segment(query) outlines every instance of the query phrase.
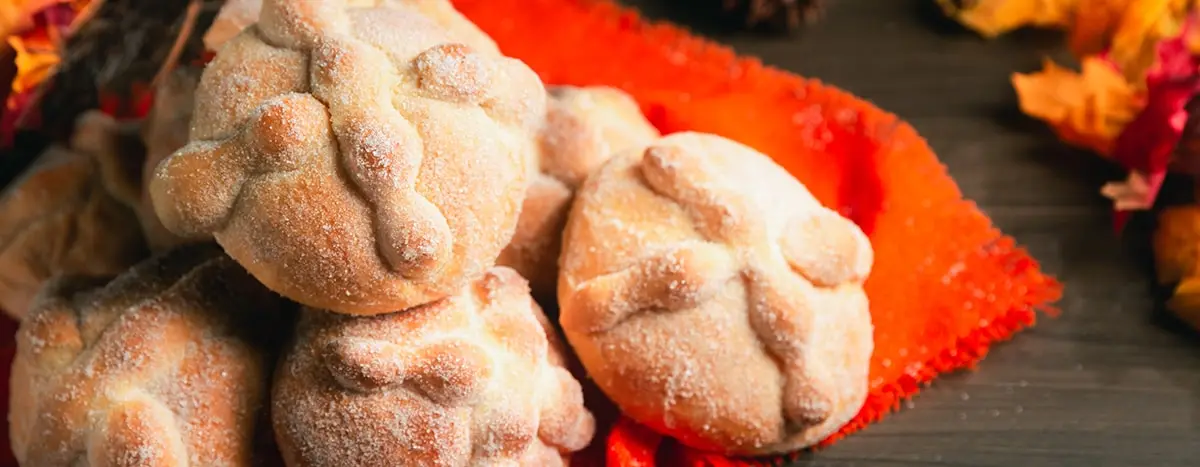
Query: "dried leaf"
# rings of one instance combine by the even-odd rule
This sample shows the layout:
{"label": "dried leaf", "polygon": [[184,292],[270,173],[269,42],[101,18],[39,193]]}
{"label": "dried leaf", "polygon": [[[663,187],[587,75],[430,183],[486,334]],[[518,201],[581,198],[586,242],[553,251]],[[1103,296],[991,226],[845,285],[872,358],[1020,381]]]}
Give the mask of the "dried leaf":
{"label": "dried leaf", "polygon": [[1101,190],[1102,195],[1114,201],[1115,210],[1122,211],[1147,210],[1153,206],[1154,196],[1153,192],[1156,182],[1145,175],[1135,171],[1130,173],[1124,182],[1110,182],[1105,184]]}
{"label": "dried leaf", "polygon": [[27,29],[33,25],[33,18],[34,14],[54,4],[66,0],[9,0],[0,2],[0,37],[6,38]]}
{"label": "dried leaf", "polygon": [[1132,88],[1112,65],[1097,57],[1087,57],[1082,64],[1082,73],[1077,73],[1046,60],[1043,71],[1030,74],[1013,74],[1012,83],[1017,92],[1021,110],[1026,114],[1044,121],[1052,126],[1061,139],[1071,144],[1093,150],[1103,155],[1110,154],[1115,140],[1125,126],[1134,118],[1144,105],[1139,93]]}
{"label": "dried leaf", "polygon": [[1200,329],[1200,278],[1192,277],[1186,279],[1177,285],[1172,296],[1166,304],[1169,311],[1170,311],[1190,326],[1196,329]]}
{"label": "dried leaf", "polygon": [[60,61],[60,55],[53,45],[32,40],[28,41],[18,36],[10,36],[7,41],[16,54],[15,61],[17,72],[12,84],[12,90],[15,95],[33,89],[49,75]]}
{"label": "dried leaf", "polygon": [[969,28],[988,38],[992,38],[1015,29],[1028,26],[1055,28],[1067,28],[1075,15],[1075,11],[1081,3],[1086,3],[1086,0],[981,0],[969,1],[937,0],[942,9],[950,16]]}
{"label": "dried leaf", "polygon": [[1158,216],[1158,224],[1153,236],[1152,241],[1157,277],[1160,283],[1167,284],[1179,282],[1185,278],[1198,276],[1197,269],[1200,264],[1200,205],[1186,205],[1166,208]]}
{"label": "dried leaf", "polygon": [[[1195,21],[1189,21],[1181,32],[1174,38],[1160,42],[1157,46],[1157,61],[1147,74],[1146,83],[1146,105],[1133,121],[1124,128],[1113,145],[1113,158],[1124,167],[1141,175],[1147,182],[1145,199],[1136,203],[1130,203],[1122,199],[1114,198],[1116,212],[1151,208],[1173,158],[1188,120],[1187,103],[1200,88],[1200,58],[1189,48],[1190,36],[1195,30]],[[1117,229],[1123,228],[1125,216],[1118,216]]]}
{"label": "dried leaf", "polygon": [[1071,44],[1073,52],[1081,55],[1092,54],[1107,49],[1107,57],[1119,67],[1130,82],[1137,84],[1142,83],[1148,70],[1157,60],[1157,46],[1161,41],[1178,36],[1189,13],[1193,7],[1194,0],[1108,0],[1096,2],[1097,6],[1078,9],[1079,15],[1072,29]]}

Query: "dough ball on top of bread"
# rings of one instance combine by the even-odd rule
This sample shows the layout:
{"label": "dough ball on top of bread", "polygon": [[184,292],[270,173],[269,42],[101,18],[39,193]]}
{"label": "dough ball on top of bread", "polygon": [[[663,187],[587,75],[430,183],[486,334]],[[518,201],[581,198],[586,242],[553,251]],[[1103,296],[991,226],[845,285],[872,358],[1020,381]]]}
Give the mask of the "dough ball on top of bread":
{"label": "dough ball on top of bread", "polygon": [[62,276],[49,283],[19,329],[11,379],[9,424],[13,450],[21,465],[54,467],[89,466],[249,466],[263,465],[255,453],[264,425],[271,362],[274,357],[272,331],[281,300],[259,284],[214,244],[189,246],[149,259],[110,281],[96,276]]}
{"label": "dough ball on top of bread", "polygon": [[[399,5],[416,9],[449,31],[454,41],[467,44],[479,52],[499,54],[499,48],[490,37],[456,10],[449,0],[345,0],[346,7],[365,8],[380,6]],[[215,51],[247,27],[257,22],[261,11],[263,0],[226,0],[203,39],[207,49]]]}
{"label": "dough ball on top of bread", "polygon": [[37,292],[48,279],[57,274],[117,274],[146,257],[148,253],[133,207],[140,187],[131,183],[127,171],[136,170],[142,158],[140,148],[127,146],[126,133],[136,142],[136,134],[97,112],[88,112],[77,121],[74,139],[69,146],[53,145],[40,155],[29,168],[0,192],[0,307],[10,316],[19,319],[24,316]]}
{"label": "dough ball on top of bread", "polygon": [[594,420],[583,404],[581,386],[564,367],[564,354],[542,313],[530,296],[526,281],[509,268],[496,267],[452,297],[403,312],[367,317],[355,317],[305,309],[293,342],[276,373],[272,414],[279,445],[289,467],[344,466],[458,466],[481,465],[565,466],[568,455],[588,445],[594,433]]}
{"label": "dough ball on top of bread", "polygon": [[587,177],[617,151],[646,143],[660,136],[658,132],[642,114],[636,102],[627,94],[615,88],[597,86],[593,87],[552,86],[547,88],[548,94],[546,117],[538,137],[537,159],[514,237],[496,263],[511,267],[528,279],[535,297],[553,299],[557,282],[561,238],[574,193]]}
{"label": "dough ball on top of bread", "polygon": [[223,45],[200,79],[189,144],[159,163],[149,187],[155,210],[166,229],[185,237],[211,234],[224,249],[270,289],[305,305],[347,314],[372,315],[415,307],[452,294],[491,267],[515,229],[529,173],[533,137],[545,107],[545,90],[538,77],[522,62],[455,41],[455,35],[408,2],[382,2],[379,7],[351,8],[346,1],[263,0],[259,21]]}
{"label": "dough ball on top of bread", "polygon": [[712,134],[677,133],[615,156],[587,181],[577,194],[565,232],[559,289],[562,328],[589,374],[626,415],[697,448],[741,455],[787,452],[817,443],[849,421],[859,410],[867,395],[869,359],[873,350],[872,326],[863,284],[874,261],[870,241],[855,224],[822,205],[800,183],[768,157],[748,147]]}

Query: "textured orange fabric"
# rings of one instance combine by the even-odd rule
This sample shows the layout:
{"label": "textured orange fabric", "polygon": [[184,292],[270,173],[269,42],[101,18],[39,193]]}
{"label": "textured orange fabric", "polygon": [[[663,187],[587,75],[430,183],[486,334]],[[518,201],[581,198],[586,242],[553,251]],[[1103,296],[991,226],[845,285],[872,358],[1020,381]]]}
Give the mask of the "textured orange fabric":
{"label": "textured orange fabric", "polygon": [[[1040,272],[1036,262],[993,227],[989,219],[961,195],[959,189],[916,130],[894,116],[841,91],[763,65],[755,60],[736,56],[730,49],[692,36],[673,26],[644,23],[636,14],[600,0],[454,0],[457,7],[496,40],[506,54],[525,60],[548,84],[611,85],[633,94],[653,123],[665,132],[695,130],[720,134],[751,146],[771,156],[803,181],[820,200],[854,220],[869,234],[876,252],[876,265],[866,287],[871,302],[876,348],[871,369],[871,396],[859,416],[825,444],[879,419],[939,373],[971,366],[984,356],[990,344],[1034,323],[1037,309],[1059,298],[1060,284]],[[608,437],[608,466],[644,466],[663,465],[744,465],[663,442],[647,429],[622,419]]]}
{"label": "textured orange fabric", "polygon": [[[655,124],[665,132],[694,129],[733,138],[769,154],[800,178],[820,200],[856,221],[871,238],[876,254],[876,265],[866,285],[874,318],[876,350],[871,367],[871,394],[861,414],[824,445],[879,419],[939,373],[971,366],[986,354],[988,346],[1035,322],[1036,310],[1059,298],[1060,285],[1040,272],[1036,263],[991,225],[990,220],[965,199],[924,141],[907,124],[855,97],[818,83],[766,67],[718,45],[698,39],[672,26],[646,24],[634,14],[607,3],[584,0],[455,0],[456,6],[495,38],[505,52],[526,61],[550,84],[613,85],[632,93]],[[599,419],[614,427],[600,434],[587,453],[576,457],[576,465],[645,467],[770,465],[770,460],[731,460],[682,447],[625,418],[620,417],[593,389],[588,398]],[[12,358],[12,323],[0,318],[0,360]],[[0,451],[0,467],[16,467],[6,444]],[[7,384],[0,402],[7,405]]]}

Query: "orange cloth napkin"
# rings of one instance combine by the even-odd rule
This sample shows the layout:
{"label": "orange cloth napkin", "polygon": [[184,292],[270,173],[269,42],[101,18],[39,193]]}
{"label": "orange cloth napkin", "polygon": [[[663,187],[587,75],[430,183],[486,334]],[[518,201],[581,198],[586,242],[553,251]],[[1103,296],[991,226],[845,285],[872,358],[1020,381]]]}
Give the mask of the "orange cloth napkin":
{"label": "orange cloth napkin", "polygon": [[[795,175],[823,202],[857,222],[872,240],[877,261],[867,285],[875,328],[875,349],[871,370],[871,395],[861,413],[826,444],[879,419],[939,373],[971,366],[985,355],[989,345],[1035,322],[1037,309],[1059,298],[1060,284],[1040,272],[1037,263],[998,230],[960,191],[922,138],[909,125],[863,101],[838,90],[763,65],[755,60],[736,56],[730,49],[692,36],[673,26],[644,23],[636,14],[602,0],[455,0],[455,6],[495,39],[506,54],[525,60],[548,84],[613,85],[634,95],[651,121],[664,132],[692,130],[721,134],[769,154]],[[657,465],[720,466],[748,464],[682,448],[623,418],[607,436],[607,464],[611,466],[651,466]]]}
{"label": "orange cloth napkin", "polygon": [[[506,53],[524,60],[550,84],[613,85],[633,94],[653,123],[665,132],[693,130],[715,133],[737,140],[770,155],[799,178],[822,201],[857,222],[872,240],[877,261],[866,287],[871,302],[876,348],[871,367],[871,395],[859,415],[824,445],[879,419],[939,373],[971,366],[986,354],[988,346],[1035,322],[1037,311],[1060,297],[1060,284],[1040,272],[1037,263],[991,225],[990,220],[963,196],[921,137],[897,118],[843,92],[736,56],[730,49],[691,36],[672,26],[647,24],[632,13],[604,1],[574,0],[455,0],[456,6],[495,38]],[[623,417],[601,431],[589,451],[576,457],[575,465],[644,467],[769,465],[769,460],[732,460],[682,447]],[[12,323],[0,318],[0,359],[12,360]],[[618,417],[606,402],[593,394],[589,399],[601,420]],[[7,447],[0,450],[0,467],[16,467]]]}

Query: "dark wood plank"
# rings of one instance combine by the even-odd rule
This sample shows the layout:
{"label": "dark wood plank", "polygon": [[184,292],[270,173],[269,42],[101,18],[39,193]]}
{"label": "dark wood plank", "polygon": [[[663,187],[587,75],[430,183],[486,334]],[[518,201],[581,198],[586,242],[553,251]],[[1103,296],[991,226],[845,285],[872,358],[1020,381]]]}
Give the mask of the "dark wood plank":
{"label": "dark wood plank", "polygon": [[1036,70],[1044,56],[1064,57],[1056,34],[1028,31],[988,43],[940,18],[929,0],[830,0],[824,20],[797,37],[782,38],[722,31],[697,9],[695,0],[629,0],[651,17],[675,21],[771,64],[842,87],[908,120],[927,138],[967,194],[1067,285],[1062,315],[997,347],[975,372],[946,376],[921,393],[898,414],[796,464],[806,466],[908,465],[985,466],[1153,466],[1195,465],[1200,448],[1200,338],[1161,313],[1149,270],[1144,221],[1123,242],[1111,234],[1108,207],[1097,191],[1103,181],[1121,177],[1120,171],[1090,155],[1064,148],[1043,126],[1019,115],[1008,78],[1011,72]]}

